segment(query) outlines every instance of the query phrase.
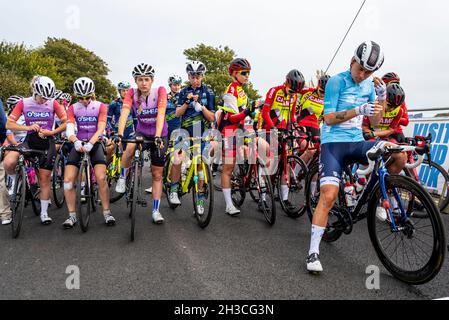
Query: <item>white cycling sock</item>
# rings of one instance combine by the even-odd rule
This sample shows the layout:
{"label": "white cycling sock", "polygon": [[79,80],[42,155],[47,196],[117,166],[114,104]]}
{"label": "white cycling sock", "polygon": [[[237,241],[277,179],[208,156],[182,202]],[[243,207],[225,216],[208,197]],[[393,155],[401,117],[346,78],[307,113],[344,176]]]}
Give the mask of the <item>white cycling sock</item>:
{"label": "white cycling sock", "polygon": [[282,200],[285,201],[289,200],[288,199],[289,193],[289,189],[288,185],[281,185]]}
{"label": "white cycling sock", "polygon": [[39,201],[41,202],[41,215],[46,214],[48,213],[48,209],[50,201],[48,200],[43,200]]}
{"label": "white cycling sock", "polygon": [[233,206],[232,198],[231,193],[231,189],[223,189],[223,193],[225,200],[227,209],[228,208],[230,207]]}
{"label": "white cycling sock", "polygon": [[318,254],[320,253],[319,249],[322,238],[324,234],[326,228],[321,227],[314,225],[312,225],[311,236],[311,242],[309,254],[310,255],[315,253]]}
{"label": "white cycling sock", "polygon": [[11,180],[11,189],[15,188],[14,187],[14,186],[16,179],[16,174],[12,175],[9,175],[9,177]]}
{"label": "white cycling sock", "polygon": [[121,171],[121,173],[120,178],[125,179],[126,179],[129,168],[123,168],[122,166]]}

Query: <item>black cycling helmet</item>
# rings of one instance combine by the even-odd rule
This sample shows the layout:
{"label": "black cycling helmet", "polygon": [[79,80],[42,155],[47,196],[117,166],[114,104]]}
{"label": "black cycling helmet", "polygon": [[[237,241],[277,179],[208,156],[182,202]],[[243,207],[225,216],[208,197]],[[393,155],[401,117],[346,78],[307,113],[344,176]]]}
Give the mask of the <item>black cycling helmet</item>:
{"label": "black cycling helmet", "polygon": [[305,86],[305,79],[302,73],[298,70],[294,69],[287,74],[286,78],[286,82],[293,91],[297,93],[301,92],[301,91]]}
{"label": "black cycling helmet", "polygon": [[233,72],[237,71],[250,70],[251,70],[251,66],[248,60],[247,59],[239,58],[235,58],[230,64],[229,69],[229,73],[232,77]]}
{"label": "black cycling helmet", "polygon": [[405,92],[403,88],[397,83],[390,83],[387,87],[387,101],[390,106],[398,107],[402,105],[405,101]]}
{"label": "black cycling helmet", "polygon": [[323,89],[325,92],[326,86],[328,82],[331,77],[328,75],[324,75],[322,76],[321,76],[318,82],[318,87]]}
{"label": "black cycling helmet", "polygon": [[396,83],[400,84],[400,78],[398,74],[394,72],[390,72],[386,74],[382,77],[382,79],[387,85],[391,83]]}

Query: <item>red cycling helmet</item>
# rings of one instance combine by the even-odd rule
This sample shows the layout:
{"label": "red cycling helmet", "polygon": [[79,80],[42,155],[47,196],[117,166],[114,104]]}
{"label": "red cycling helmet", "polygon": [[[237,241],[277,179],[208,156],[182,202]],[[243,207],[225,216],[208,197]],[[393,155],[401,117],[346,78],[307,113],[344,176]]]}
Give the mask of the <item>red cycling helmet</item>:
{"label": "red cycling helmet", "polygon": [[400,78],[398,74],[393,72],[390,72],[386,74],[382,77],[382,79],[387,85],[391,83],[396,83],[400,84]]}
{"label": "red cycling helmet", "polygon": [[236,58],[238,59],[234,59],[230,64],[229,69],[229,74],[232,76],[233,73],[237,71],[250,70],[251,70],[251,66],[248,60],[241,58]]}

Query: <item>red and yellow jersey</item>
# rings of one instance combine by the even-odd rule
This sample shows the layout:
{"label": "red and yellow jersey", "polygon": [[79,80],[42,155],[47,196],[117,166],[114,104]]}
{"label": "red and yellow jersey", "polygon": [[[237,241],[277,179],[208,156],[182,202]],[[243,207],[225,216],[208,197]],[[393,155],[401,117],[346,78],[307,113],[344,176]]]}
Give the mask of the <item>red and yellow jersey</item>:
{"label": "red and yellow jersey", "polygon": [[303,91],[299,106],[300,106],[298,124],[305,127],[310,127],[318,129],[320,128],[320,120],[324,112],[324,98],[320,98],[316,89],[312,88],[308,88]]}
{"label": "red and yellow jersey", "polygon": [[297,95],[295,94],[291,95],[287,94],[286,86],[284,85],[270,89],[267,95],[263,109],[262,115],[263,121],[263,128],[268,131],[275,127],[281,129],[286,129],[288,124],[296,122],[296,115]]}
{"label": "red and yellow jersey", "polygon": [[225,137],[233,136],[235,132],[239,127],[243,128],[245,123],[245,119],[247,115],[243,109],[246,109],[248,102],[248,98],[241,84],[234,80],[228,87],[225,94],[231,94],[237,98],[237,105],[239,109],[240,113],[234,113],[235,111],[231,112],[227,108],[223,108],[218,112],[223,112],[223,119],[220,121],[224,121],[219,125],[219,129]]}
{"label": "red and yellow jersey", "polygon": [[233,81],[228,87],[226,91],[226,94],[230,94],[234,95],[237,99],[237,105],[239,109],[240,109],[247,106],[248,104],[248,98],[245,91],[244,90],[240,83],[236,81]]}
{"label": "red and yellow jersey", "polygon": [[378,126],[373,127],[370,122],[369,118],[368,117],[364,117],[364,125],[369,127],[375,131],[384,131],[392,129],[396,131],[397,129],[400,125],[402,118],[403,118],[404,110],[402,106],[400,106],[390,111],[386,111]]}

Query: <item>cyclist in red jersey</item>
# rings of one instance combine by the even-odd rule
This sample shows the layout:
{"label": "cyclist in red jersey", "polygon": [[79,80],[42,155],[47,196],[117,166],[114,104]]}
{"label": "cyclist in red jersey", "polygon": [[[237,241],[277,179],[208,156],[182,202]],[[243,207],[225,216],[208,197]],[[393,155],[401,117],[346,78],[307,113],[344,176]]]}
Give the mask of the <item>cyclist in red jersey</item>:
{"label": "cyclist in red jersey", "polygon": [[364,136],[366,140],[375,140],[377,139],[388,140],[393,143],[402,143],[396,139],[397,135],[397,128],[399,127],[404,115],[404,111],[402,107],[405,100],[405,93],[402,87],[397,83],[390,83],[387,87],[387,106],[380,123],[376,126],[372,126],[368,117],[364,117],[363,126]]}
{"label": "cyclist in red jersey", "polygon": [[[297,126],[296,114],[297,96],[304,88],[305,84],[305,79],[301,72],[297,70],[291,70],[286,77],[286,81],[283,85],[275,87],[269,90],[265,102],[262,113],[263,122],[262,126],[266,134],[266,139],[259,138],[258,146],[260,151],[260,155],[265,156],[267,151],[271,148],[272,152],[276,153],[277,145],[276,143],[271,144],[271,130],[276,129],[290,129]],[[288,206],[294,206],[288,203],[289,190],[288,188],[287,181],[283,181],[281,188],[284,203]],[[278,165],[277,161],[266,161],[270,174],[275,174],[277,165]]]}
{"label": "cyclist in red jersey", "polygon": [[227,88],[224,98],[224,106],[219,108],[222,110],[217,113],[217,119],[218,129],[222,134],[224,140],[223,145],[223,171],[221,176],[222,180],[222,187],[226,205],[226,213],[231,216],[235,216],[240,214],[240,210],[233,205],[231,194],[231,177],[236,164],[237,147],[236,138],[236,129],[243,129],[245,119],[249,116],[251,112],[248,108],[248,98],[243,88],[244,85],[248,83],[251,70],[251,65],[247,59],[237,58],[232,61],[229,67],[229,75],[233,78],[233,82]]}
{"label": "cyclist in red jersey", "polygon": [[[407,127],[410,123],[409,118],[406,102],[404,101],[401,107],[403,111],[402,116],[397,127],[393,136],[398,143],[405,143],[405,137],[403,131],[403,127]],[[387,85],[392,83],[396,83],[400,85],[400,79],[399,75],[393,72],[389,72],[382,77],[382,79]]]}

